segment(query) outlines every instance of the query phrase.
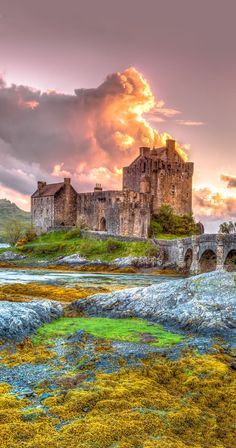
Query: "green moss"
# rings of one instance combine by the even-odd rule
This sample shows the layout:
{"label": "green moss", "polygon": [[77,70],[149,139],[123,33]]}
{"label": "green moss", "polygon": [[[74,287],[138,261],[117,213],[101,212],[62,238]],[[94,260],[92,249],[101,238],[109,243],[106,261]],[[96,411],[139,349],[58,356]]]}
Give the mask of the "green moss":
{"label": "green moss", "polygon": [[165,331],[161,325],[152,324],[142,319],[121,319],[99,318],[61,318],[49,324],[46,324],[40,327],[37,334],[34,339],[34,343],[38,343],[47,340],[53,341],[55,338],[73,334],[78,330],[84,330],[96,337],[100,337],[113,340],[118,340],[130,342],[145,342],[149,340],[152,345],[162,346],[169,345],[181,342],[183,336],[171,332]]}

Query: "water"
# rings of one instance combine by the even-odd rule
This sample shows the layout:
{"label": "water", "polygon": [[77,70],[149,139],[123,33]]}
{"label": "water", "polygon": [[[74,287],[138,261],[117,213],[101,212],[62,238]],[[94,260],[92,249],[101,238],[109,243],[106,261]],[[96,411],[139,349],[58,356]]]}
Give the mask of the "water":
{"label": "water", "polygon": [[143,286],[148,286],[154,283],[158,283],[175,280],[175,278],[170,276],[164,275],[133,274],[106,274],[79,272],[56,272],[44,270],[0,269],[0,285],[13,284],[20,283],[25,284],[33,282],[36,282],[53,285],[70,286],[78,285],[85,286],[97,286],[116,285],[128,287]]}
{"label": "water", "polygon": [[10,247],[10,245],[6,243],[0,243],[0,249],[6,248]]}

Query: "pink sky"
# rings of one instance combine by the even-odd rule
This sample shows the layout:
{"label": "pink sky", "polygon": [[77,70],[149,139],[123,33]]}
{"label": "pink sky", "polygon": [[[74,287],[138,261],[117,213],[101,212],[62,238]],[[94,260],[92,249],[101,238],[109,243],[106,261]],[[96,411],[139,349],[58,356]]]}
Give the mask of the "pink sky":
{"label": "pink sky", "polygon": [[[157,144],[156,132],[167,132],[188,148],[189,159],[195,162],[194,186],[195,190],[195,211],[207,225],[208,230],[216,229],[219,221],[231,218],[236,220],[236,187],[233,179],[236,174],[236,157],[235,144],[236,138],[235,115],[236,93],[235,83],[236,67],[235,49],[236,33],[235,23],[236,5],[234,1],[218,2],[209,0],[194,2],[187,0],[170,1],[148,0],[142,4],[133,0],[120,0],[119,4],[106,0],[92,1],[65,0],[59,1],[2,0],[0,6],[0,71],[3,80],[0,91],[0,197],[7,197],[26,209],[29,203],[28,199],[39,177],[52,181],[70,172],[79,190],[89,189],[97,181],[102,181],[104,186],[119,187],[120,183],[119,169],[131,160],[137,151],[139,143],[146,139]],[[122,74],[130,67],[135,67],[138,74],[135,79],[131,75],[126,84],[125,96],[121,95]],[[139,80],[140,73],[147,82],[150,92],[146,94]],[[136,123],[141,115],[139,100],[147,122]],[[119,73],[104,83],[108,75]],[[57,93],[44,93],[49,89],[55,89]],[[129,90],[131,84],[134,90],[133,95]]]}

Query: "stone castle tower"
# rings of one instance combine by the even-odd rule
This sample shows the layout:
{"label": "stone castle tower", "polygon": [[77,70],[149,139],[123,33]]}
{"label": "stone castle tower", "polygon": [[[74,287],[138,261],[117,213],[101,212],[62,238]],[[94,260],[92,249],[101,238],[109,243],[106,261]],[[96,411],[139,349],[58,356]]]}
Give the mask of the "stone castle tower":
{"label": "stone castle tower", "polygon": [[101,185],[97,184],[93,192],[85,193],[77,193],[71,185],[69,179],[64,179],[64,182],[54,184],[38,183],[38,188],[32,196],[31,202],[32,210],[32,220],[33,224],[39,232],[46,231],[50,228],[79,225],[82,219],[91,230],[105,231],[112,235],[119,235],[143,237],[147,237],[151,216],[157,212],[162,204],[170,204],[176,214],[183,215],[192,212],[192,187],[193,163],[184,161],[175,149],[175,140],[166,140],[166,147],[156,148],[141,147],[139,155],[128,167],[123,168],[123,189],[119,191],[103,191]]}

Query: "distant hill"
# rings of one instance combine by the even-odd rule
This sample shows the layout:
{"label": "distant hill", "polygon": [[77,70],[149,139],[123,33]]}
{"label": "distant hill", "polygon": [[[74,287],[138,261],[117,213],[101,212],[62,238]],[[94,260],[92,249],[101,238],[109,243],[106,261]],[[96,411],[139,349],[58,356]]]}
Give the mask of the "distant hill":
{"label": "distant hill", "polygon": [[18,220],[25,224],[30,224],[31,220],[31,216],[30,212],[27,212],[22,210],[14,203],[13,203],[6,199],[0,199],[0,241],[4,241],[4,228],[6,225],[7,221],[14,219]]}

